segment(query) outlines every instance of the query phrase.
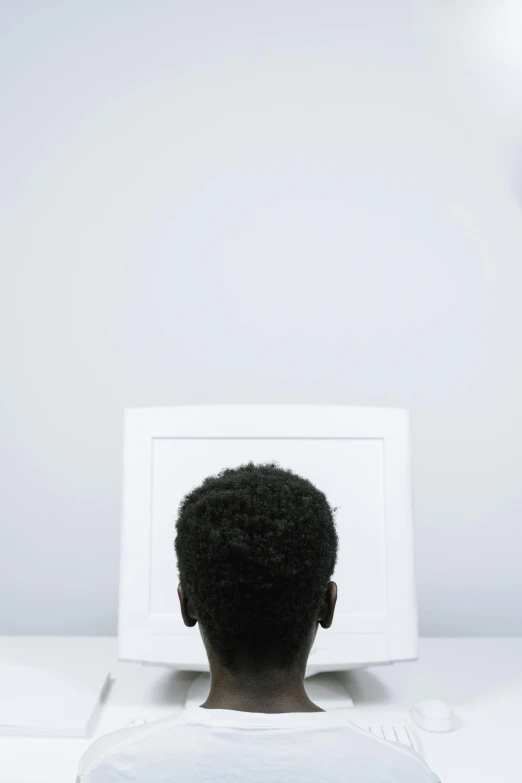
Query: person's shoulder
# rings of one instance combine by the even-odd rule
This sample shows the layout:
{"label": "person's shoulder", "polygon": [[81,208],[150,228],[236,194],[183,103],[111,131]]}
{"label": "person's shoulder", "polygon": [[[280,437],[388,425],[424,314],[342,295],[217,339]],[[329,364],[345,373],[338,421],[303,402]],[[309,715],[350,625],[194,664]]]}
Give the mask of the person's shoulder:
{"label": "person's shoulder", "polygon": [[441,783],[440,779],[437,774],[432,771],[423,757],[415,750],[396,743],[392,743],[395,754],[394,767],[398,773],[398,779],[413,783]]}
{"label": "person's shoulder", "polygon": [[87,749],[81,757],[78,768],[77,783],[89,783],[89,774],[101,764],[110,763],[115,754],[130,747],[138,749],[142,742],[154,736],[159,732],[179,722],[179,717],[177,715],[147,722],[140,725],[128,727],[113,731],[103,735],[95,740]]}
{"label": "person's shoulder", "polygon": [[86,775],[91,769],[95,763],[100,761],[107,756],[107,754],[129,741],[134,742],[142,736],[144,727],[149,724],[139,725],[113,731],[103,735],[92,742],[82,756],[79,763],[78,770],[78,779],[76,783],[84,780]]}
{"label": "person's shoulder", "polygon": [[397,779],[409,783],[441,783],[439,778],[430,768],[425,760],[416,750],[398,742],[393,742],[369,733],[356,725],[351,724],[351,728],[362,740],[363,736],[367,752],[375,759],[380,759],[382,766],[393,773]]}

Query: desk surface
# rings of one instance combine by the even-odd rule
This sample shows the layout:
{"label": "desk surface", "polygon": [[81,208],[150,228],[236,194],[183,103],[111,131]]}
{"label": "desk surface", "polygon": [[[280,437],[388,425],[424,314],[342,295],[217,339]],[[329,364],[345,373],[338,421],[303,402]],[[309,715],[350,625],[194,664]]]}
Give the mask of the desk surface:
{"label": "desk surface", "polygon": [[[375,666],[343,674],[354,701],[353,719],[397,717],[408,718],[408,710],[414,703],[429,698],[441,699],[453,705],[458,721],[458,730],[448,734],[429,734],[418,730],[427,761],[445,783],[515,783],[522,779],[522,638],[425,638],[420,640],[418,661],[387,666]],[[159,667],[117,662],[117,640],[112,637],[0,637],[0,662],[15,659],[24,663],[37,663],[48,656],[84,659],[98,658],[105,661],[113,679],[92,737],[88,739],[0,737],[0,783],[74,783],[79,758],[95,738],[126,725],[131,718],[158,718],[174,714],[183,707],[185,696],[195,674]]]}

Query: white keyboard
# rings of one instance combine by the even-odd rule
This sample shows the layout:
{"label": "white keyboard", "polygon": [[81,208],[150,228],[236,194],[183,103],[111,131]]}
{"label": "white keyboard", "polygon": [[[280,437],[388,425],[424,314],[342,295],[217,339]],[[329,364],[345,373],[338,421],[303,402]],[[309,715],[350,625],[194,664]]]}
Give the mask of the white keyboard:
{"label": "white keyboard", "polygon": [[362,721],[353,720],[354,724],[380,738],[393,742],[397,742],[415,750],[418,754],[423,755],[418,738],[412,726],[404,722],[390,722],[374,723],[368,724]]}

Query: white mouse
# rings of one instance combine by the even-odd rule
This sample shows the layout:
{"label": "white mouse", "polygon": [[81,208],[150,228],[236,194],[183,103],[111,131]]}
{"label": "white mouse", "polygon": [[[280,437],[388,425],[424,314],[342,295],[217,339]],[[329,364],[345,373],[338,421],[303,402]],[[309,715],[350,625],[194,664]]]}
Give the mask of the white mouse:
{"label": "white mouse", "polygon": [[426,700],[415,705],[410,712],[412,719],[416,726],[424,730],[431,732],[448,732],[455,729],[455,717],[452,708],[444,702],[436,700]]}

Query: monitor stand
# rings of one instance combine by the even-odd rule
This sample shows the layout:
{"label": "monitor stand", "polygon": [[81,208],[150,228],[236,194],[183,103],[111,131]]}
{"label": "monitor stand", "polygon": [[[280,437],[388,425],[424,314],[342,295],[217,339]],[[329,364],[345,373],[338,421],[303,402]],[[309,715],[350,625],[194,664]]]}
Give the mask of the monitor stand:
{"label": "monitor stand", "polygon": [[[354,706],[353,700],[341,679],[338,672],[323,672],[306,678],[304,683],[306,691],[310,699],[320,707],[327,711],[335,709],[346,709]],[[189,687],[185,702],[185,708],[200,706],[207,699],[210,688],[210,675],[206,671],[197,675]]]}

